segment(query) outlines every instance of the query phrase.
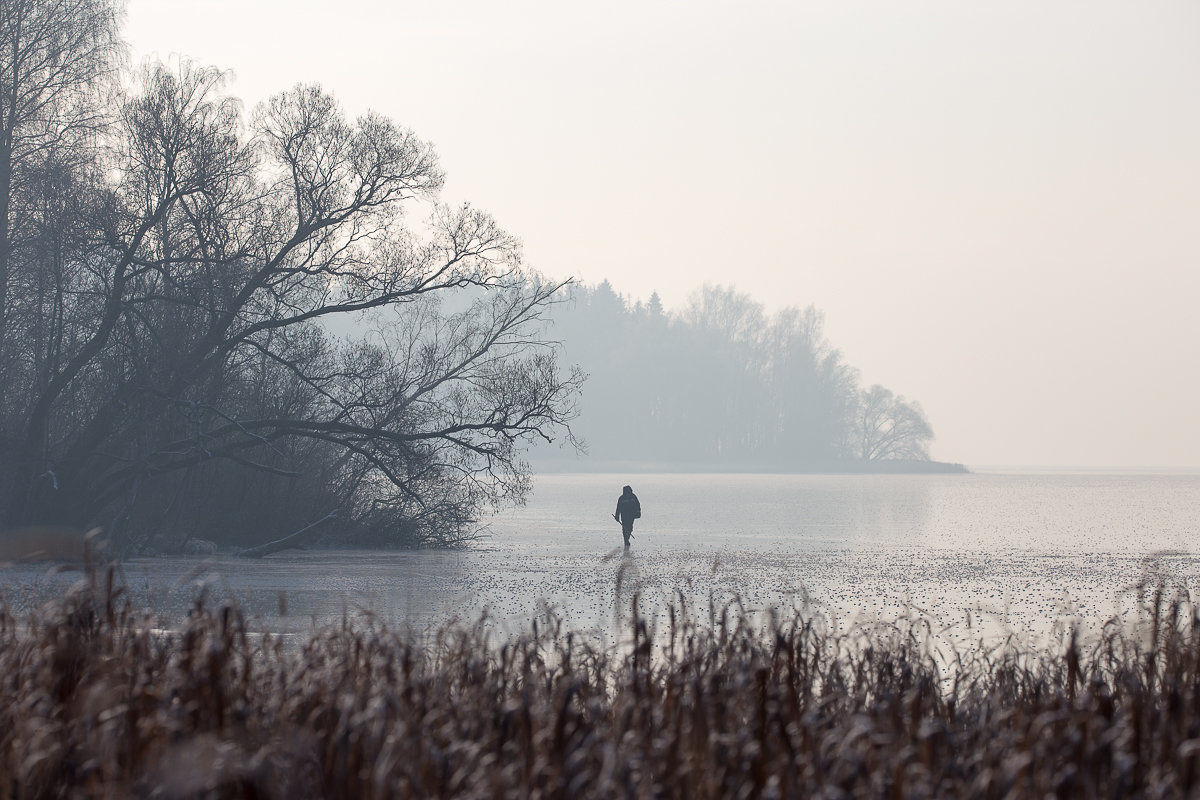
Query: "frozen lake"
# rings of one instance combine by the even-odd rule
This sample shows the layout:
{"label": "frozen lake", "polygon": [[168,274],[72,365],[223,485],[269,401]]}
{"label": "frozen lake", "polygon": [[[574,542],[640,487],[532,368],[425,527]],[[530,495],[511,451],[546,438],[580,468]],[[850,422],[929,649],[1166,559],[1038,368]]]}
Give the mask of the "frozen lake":
{"label": "frozen lake", "polygon": [[[291,632],[363,612],[426,629],[454,618],[474,620],[485,608],[498,627],[515,630],[526,626],[544,604],[554,606],[572,628],[606,634],[637,591],[643,610],[655,615],[678,592],[695,607],[739,597],[751,612],[803,604],[831,615],[839,625],[919,611],[939,625],[965,632],[967,623],[1045,634],[1056,619],[1075,618],[1089,626],[1134,607],[1137,586],[1150,580],[1200,590],[1200,474],[1020,474],[823,476],[765,475],[550,475],[538,477],[528,506],[491,517],[487,536],[468,550],[452,552],[287,551],[256,562],[230,556],[133,560],[122,567],[137,602],[169,617],[181,613],[202,586],[213,599],[238,601],[257,628]],[[0,571],[5,598],[19,609],[61,591],[70,575],[50,575],[28,566]],[[631,482],[645,509],[628,556],[620,552],[620,528],[610,517],[622,484]]]}

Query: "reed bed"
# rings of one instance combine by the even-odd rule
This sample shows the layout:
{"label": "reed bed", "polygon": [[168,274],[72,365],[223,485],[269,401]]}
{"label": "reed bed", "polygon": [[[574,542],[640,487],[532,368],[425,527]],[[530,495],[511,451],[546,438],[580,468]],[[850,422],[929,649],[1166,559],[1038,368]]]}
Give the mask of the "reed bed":
{"label": "reed bed", "polygon": [[453,625],[426,639],[366,617],[314,632],[298,645],[251,633],[236,608],[208,608],[201,599],[180,626],[166,632],[135,611],[111,571],[93,574],[65,597],[20,619],[0,610],[0,798],[80,797],[347,798],[429,797],[694,798],[787,797],[1190,797],[1200,794],[1200,621],[1187,593],[1151,590],[1137,625],[1112,624],[1086,644],[1070,631],[1049,651],[1032,652],[1010,647],[937,654],[920,619],[835,636],[815,617],[795,612],[760,626],[725,608],[700,615],[674,605],[668,629],[655,634],[633,606],[622,644],[605,648],[564,628],[548,613],[521,635],[501,638],[485,623]]}

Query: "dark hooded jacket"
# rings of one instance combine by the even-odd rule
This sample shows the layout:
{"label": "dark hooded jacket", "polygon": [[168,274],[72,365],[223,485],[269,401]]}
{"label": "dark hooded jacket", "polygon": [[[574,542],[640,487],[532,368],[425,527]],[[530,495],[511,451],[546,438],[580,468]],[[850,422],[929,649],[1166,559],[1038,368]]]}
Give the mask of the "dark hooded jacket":
{"label": "dark hooded jacket", "polygon": [[631,524],[636,519],[640,518],[641,514],[640,502],[629,486],[625,486],[622,493],[617,502],[615,514],[623,524]]}

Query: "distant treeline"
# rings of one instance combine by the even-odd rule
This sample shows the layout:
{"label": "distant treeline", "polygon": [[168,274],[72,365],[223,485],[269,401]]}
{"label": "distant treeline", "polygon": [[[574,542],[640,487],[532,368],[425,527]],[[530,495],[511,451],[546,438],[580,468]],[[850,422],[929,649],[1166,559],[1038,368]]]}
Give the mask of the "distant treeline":
{"label": "distant treeline", "polygon": [[926,471],[953,466],[930,462],[928,448],[934,431],[919,405],[879,385],[861,388],[859,374],[825,338],[821,311],[788,307],[770,315],[748,295],[721,286],[704,286],[681,311],[667,313],[656,292],[644,303],[627,301],[607,281],[595,286],[573,286],[568,299],[554,309],[552,337],[563,343],[566,361],[579,364],[587,376],[575,431],[586,443],[587,458],[567,448],[542,447],[536,451],[535,465],[547,469],[646,469]]}

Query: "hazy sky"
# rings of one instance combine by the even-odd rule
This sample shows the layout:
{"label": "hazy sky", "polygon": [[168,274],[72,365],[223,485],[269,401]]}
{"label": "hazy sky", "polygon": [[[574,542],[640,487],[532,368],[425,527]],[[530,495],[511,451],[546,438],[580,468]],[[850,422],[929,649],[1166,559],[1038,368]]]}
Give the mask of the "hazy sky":
{"label": "hazy sky", "polygon": [[525,2],[465,1],[130,0],[126,28],[135,59],[179,54],[235,72],[232,90],[250,104],[297,82],[321,82],[353,113],[374,107],[436,144],[448,176],[445,199],[486,208],[524,241],[529,263],[549,275],[611,280],[617,290],[642,300],[656,289],[671,309],[704,282],[732,284],[773,308],[814,304],[826,313],[828,336],[869,384],[878,382],[924,405],[937,433],[933,456],[972,465],[1200,466],[1200,3],[1119,0],[948,2]]}

